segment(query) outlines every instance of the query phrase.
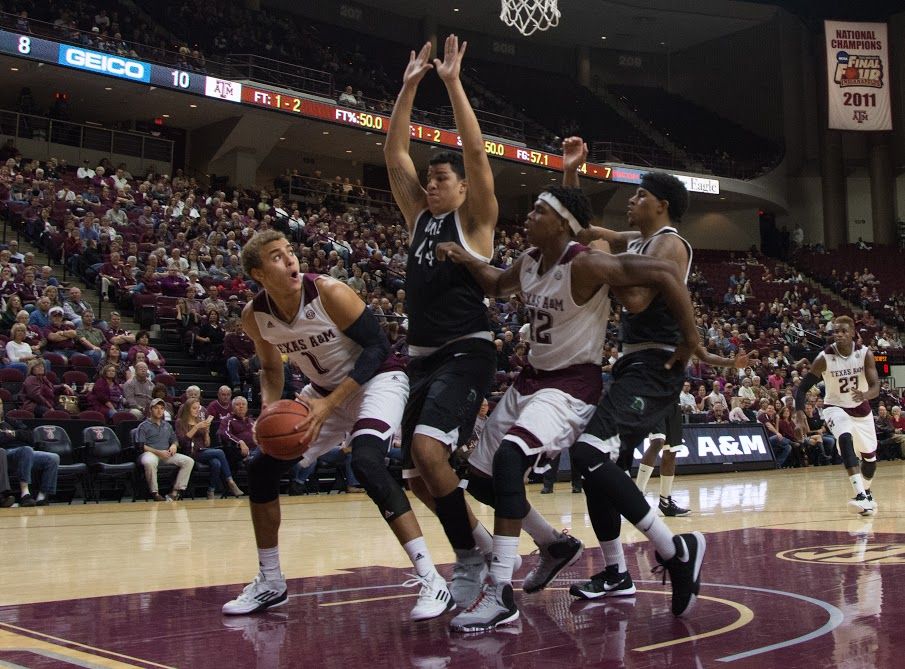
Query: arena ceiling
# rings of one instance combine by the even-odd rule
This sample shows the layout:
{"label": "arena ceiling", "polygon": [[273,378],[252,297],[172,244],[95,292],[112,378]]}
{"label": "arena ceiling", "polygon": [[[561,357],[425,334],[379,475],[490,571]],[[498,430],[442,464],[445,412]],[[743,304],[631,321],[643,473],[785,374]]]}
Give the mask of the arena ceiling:
{"label": "arena ceiling", "polygon": [[470,31],[478,30],[496,37],[514,40],[526,39],[551,46],[570,47],[577,45],[621,50],[659,53],[674,52],[766,22],[782,7],[811,24],[827,18],[859,20],[883,20],[905,8],[904,0],[772,0],[559,0],[558,5],[562,15],[558,27],[523,38],[514,28],[507,27],[499,19],[502,0],[447,0],[429,5],[422,0],[354,0],[353,4],[361,4],[419,20],[429,11],[440,25]]}

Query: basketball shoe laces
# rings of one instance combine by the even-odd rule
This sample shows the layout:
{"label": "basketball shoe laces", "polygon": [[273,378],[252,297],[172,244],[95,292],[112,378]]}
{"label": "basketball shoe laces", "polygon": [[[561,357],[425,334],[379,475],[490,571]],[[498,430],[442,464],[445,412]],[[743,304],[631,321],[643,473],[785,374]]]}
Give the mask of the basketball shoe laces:
{"label": "basketball shoe laces", "polygon": [[410,578],[402,583],[402,587],[411,588],[421,586],[418,597],[418,601],[434,601],[435,597],[432,581],[430,576],[424,577],[414,574],[409,573]]}
{"label": "basketball shoe laces", "polygon": [[[540,546],[536,544],[537,547],[530,552],[528,556],[540,555],[540,562],[542,563],[546,560],[552,558],[549,554],[549,552],[543,552]],[[563,528],[559,533],[564,537],[570,536],[570,532],[569,528]],[[555,541],[559,541],[562,539],[558,539],[550,543],[555,543]],[[535,570],[538,568],[536,566]]]}

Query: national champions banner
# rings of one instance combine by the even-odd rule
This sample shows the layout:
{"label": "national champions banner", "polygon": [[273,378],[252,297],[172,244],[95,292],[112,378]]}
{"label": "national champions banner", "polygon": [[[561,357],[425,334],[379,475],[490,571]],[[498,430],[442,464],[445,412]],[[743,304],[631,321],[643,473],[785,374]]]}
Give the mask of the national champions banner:
{"label": "national champions banner", "polygon": [[887,37],[887,25],[883,23],[825,21],[826,54],[828,83],[828,126],[832,129],[867,131],[892,130],[891,98],[889,88],[889,53]]}

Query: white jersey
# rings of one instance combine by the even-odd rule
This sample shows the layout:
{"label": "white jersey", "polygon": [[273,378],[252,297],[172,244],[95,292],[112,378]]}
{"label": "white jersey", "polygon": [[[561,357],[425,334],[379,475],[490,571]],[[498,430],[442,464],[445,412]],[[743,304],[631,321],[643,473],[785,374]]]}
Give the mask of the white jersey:
{"label": "white jersey", "polygon": [[576,305],[572,297],[571,261],[589,248],[572,241],[566,248],[558,262],[541,275],[541,254],[538,248],[530,248],[520,266],[520,286],[529,321],[530,348],[527,359],[533,368],[546,371],[562,369],[573,365],[589,363],[599,365],[602,359],[607,322],[610,308],[609,287],[603,286],[583,305]]}
{"label": "white jersey", "polygon": [[253,300],[254,315],[261,337],[294,362],[315,386],[322,390],[333,391],[351,372],[362,349],[360,345],[343,333],[330,318],[322,304],[318,290],[318,283],[331,278],[315,274],[302,274],[302,298],[297,312],[288,323],[275,316],[275,309],[266,291],[261,291]]}
{"label": "white jersey", "polygon": [[868,383],[865,371],[865,361],[869,348],[853,343],[853,351],[847,356],[842,356],[834,343],[820,353],[817,359],[824,358],[826,368],[822,375],[825,386],[825,404],[829,406],[836,406],[847,410],[850,415],[865,416],[871,413],[870,405],[865,401],[861,403],[853,398],[852,391],[858,389],[863,392],[867,390]]}

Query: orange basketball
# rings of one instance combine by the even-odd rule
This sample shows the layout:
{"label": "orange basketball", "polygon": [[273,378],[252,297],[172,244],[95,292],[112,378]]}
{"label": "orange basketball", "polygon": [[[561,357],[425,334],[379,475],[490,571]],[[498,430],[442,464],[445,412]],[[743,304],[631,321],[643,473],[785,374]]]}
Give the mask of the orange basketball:
{"label": "orange basketball", "polygon": [[268,406],[260,415],[255,425],[255,437],[262,451],[275,458],[283,460],[291,460],[301,457],[307,449],[309,444],[300,442],[300,435],[294,429],[309,413],[307,405],[294,400],[280,400]]}

